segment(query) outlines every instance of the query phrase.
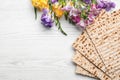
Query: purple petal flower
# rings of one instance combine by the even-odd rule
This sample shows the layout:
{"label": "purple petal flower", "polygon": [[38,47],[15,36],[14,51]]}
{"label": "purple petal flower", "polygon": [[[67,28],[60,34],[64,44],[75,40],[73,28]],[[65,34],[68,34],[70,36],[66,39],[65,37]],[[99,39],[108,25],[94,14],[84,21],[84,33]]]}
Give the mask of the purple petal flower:
{"label": "purple petal flower", "polygon": [[97,7],[97,8],[104,9],[107,11],[112,10],[110,9],[115,8],[115,3],[112,2],[108,0],[109,1],[105,0],[97,0],[97,4],[98,2]]}
{"label": "purple petal flower", "polygon": [[101,9],[97,8],[98,7],[94,4],[93,4],[90,10],[89,14],[93,16],[97,16],[100,12]]}
{"label": "purple petal flower", "polygon": [[86,25],[87,24],[83,21],[85,20],[81,20],[80,22],[76,24],[77,26],[82,28],[85,29]]}
{"label": "purple petal flower", "polygon": [[53,20],[52,20],[50,15],[48,14],[48,10],[44,9],[43,8],[43,13],[41,17],[41,23],[45,26],[49,28],[51,28],[53,25]]}
{"label": "purple petal flower", "polygon": [[110,5],[112,8],[116,8],[114,7],[116,6],[114,2],[111,2]]}
{"label": "purple petal flower", "polygon": [[79,9],[72,8],[69,13],[70,16],[77,16],[81,13],[77,10]]}
{"label": "purple petal flower", "polygon": [[91,22],[93,22],[93,21],[95,17],[93,14],[89,14],[88,16],[88,20]]}
{"label": "purple petal flower", "polygon": [[90,4],[91,2],[91,0],[83,0],[86,4]]}
{"label": "purple petal flower", "polygon": [[66,6],[61,9],[68,12],[73,8],[73,7],[69,5],[66,5]]}
{"label": "purple petal flower", "polygon": [[97,8],[101,8],[101,9],[105,7],[105,3],[103,1],[99,0],[97,0]]}
{"label": "purple petal flower", "polygon": [[51,1],[53,4],[59,1],[57,0],[51,0]]}
{"label": "purple petal flower", "polygon": [[49,10],[48,9],[44,9],[42,10],[43,14],[48,14]]}
{"label": "purple petal flower", "polygon": [[108,11],[112,9],[113,8],[115,8],[115,3],[111,2],[108,2],[108,4],[106,4],[106,10]]}
{"label": "purple petal flower", "polygon": [[94,20],[95,16],[93,14],[89,14],[88,17],[88,19],[84,21],[86,25],[89,25],[94,22]]}
{"label": "purple petal flower", "polygon": [[80,22],[80,16],[72,16],[72,20],[75,24],[76,23]]}

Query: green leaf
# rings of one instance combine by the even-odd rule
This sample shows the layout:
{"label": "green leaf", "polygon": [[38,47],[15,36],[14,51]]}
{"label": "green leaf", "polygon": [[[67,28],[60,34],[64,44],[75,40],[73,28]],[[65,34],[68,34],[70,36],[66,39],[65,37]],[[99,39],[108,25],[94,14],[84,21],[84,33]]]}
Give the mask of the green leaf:
{"label": "green leaf", "polygon": [[65,19],[67,20],[68,18],[68,13],[66,11],[64,14]]}
{"label": "green leaf", "polygon": [[89,12],[91,7],[90,6],[90,5],[87,6],[88,10]]}
{"label": "green leaf", "polygon": [[87,17],[88,17],[84,11],[82,11],[81,16],[82,18],[87,19]]}
{"label": "green leaf", "polygon": [[96,4],[97,1],[96,0],[92,0],[92,3],[95,4]]}
{"label": "green leaf", "polygon": [[65,35],[66,36],[67,36],[67,32],[66,34],[61,28],[61,33]]}
{"label": "green leaf", "polygon": [[67,34],[62,28],[60,22],[58,26],[60,26],[58,28],[61,32],[63,34],[66,36],[67,36]]}
{"label": "green leaf", "polygon": [[62,34],[65,34],[63,35],[67,36],[67,34],[62,28],[58,18],[56,17],[55,16],[56,20],[56,24],[58,25],[58,30],[60,30]]}
{"label": "green leaf", "polygon": [[37,8],[34,7],[35,19],[37,19]]}
{"label": "green leaf", "polygon": [[71,19],[69,17],[69,23],[72,23]]}

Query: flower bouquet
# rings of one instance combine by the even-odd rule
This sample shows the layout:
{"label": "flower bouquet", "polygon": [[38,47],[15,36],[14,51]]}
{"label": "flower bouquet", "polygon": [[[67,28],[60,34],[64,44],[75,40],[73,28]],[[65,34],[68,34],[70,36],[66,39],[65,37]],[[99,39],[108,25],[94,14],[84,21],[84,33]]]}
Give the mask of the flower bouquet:
{"label": "flower bouquet", "polygon": [[32,0],[32,4],[34,7],[35,14],[35,18],[37,18],[37,11],[42,11],[41,22],[45,27],[50,28],[52,27],[54,23],[55,23],[59,30],[65,35],[67,35],[66,31],[65,33],[61,26],[60,19],[63,15],[65,18],[65,20],[67,20],[71,23],[75,25],[84,29],[90,24],[92,24],[94,22],[94,18],[99,14],[102,9],[106,9],[104,10],[109,11],[113,8],[115,8],[115,3],[114,3],[109,0]]}

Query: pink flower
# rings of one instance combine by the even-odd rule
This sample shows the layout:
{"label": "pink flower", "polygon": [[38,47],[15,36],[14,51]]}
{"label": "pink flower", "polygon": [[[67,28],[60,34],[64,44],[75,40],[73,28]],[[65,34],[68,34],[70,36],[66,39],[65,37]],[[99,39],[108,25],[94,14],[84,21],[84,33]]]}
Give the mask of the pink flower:
{"label": "pink flower", "polygon": [[72,16],[72,20],[75,24],[76,23],[80,22],[80,16]]}
{"label": "pink flower", "polygon": [[77,10],[79,9],[75,9],[74,7],[70,10],[69,15],[72,16],[78,16],[80,13],[81,12]]}
{"label": "pink flower", "polygon": [[59,1],[57,0],[51,0],[51,1],[53,4]]}
{"label": "pink flower", "polygon": [[84,29],[85,29],[86,25],[85,21],[84,20],[80,20],[80,22],[75,25],[79,27],[80,27]]}
{"label": "pink flower", "polygon": [[68,12],[73,8],[73,6],[71,2],[67,2],[66,6],[65,6],[61,9]]}
{"label": "pink flower", "polygon": [[96,4],[92,4],[91,7],[89,15],[90,14],[94,14],[92,15],[96,16],[100,13],[100,9],[98,9]]}
{"label": "pink flower", "polygon": [[61,9],[68,12],[73,8],[73,7],[69,5],[66,5],[66,6]]}
{"label": "pink flower", "polygon": [[88,16],[88,20],[91,22],[93,22],[93,21],[95,17],[93,14],[89,14]]}

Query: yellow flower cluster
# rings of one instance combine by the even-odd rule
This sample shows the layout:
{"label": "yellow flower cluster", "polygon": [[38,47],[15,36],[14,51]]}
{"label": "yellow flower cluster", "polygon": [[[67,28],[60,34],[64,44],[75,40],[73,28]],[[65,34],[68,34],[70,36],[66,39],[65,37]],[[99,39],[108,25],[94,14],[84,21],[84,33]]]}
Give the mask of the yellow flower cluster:
{"label": "yellow flower cluster", "polygon": [[48,1],[49,0],[32,0],[32,5],[37,8],[41,10],[44,8],[49,8]]}
{"label": "yellow flower cluster", "polygon": [[[49,9],[49,7],[48,0],[32,0],[32,5],[37,8],[41,10],[45,8],[48,9]],[[60,18],[60,16],[61,18],[64,12],[61,8],[62,7],[58,5],[60,4],[53,4],[52,7],[52,9],[56,16]]]}
{"label": "yellow flower cluster", "polygon": [[57,17],[60,17],[58,18],[62,17],[62,16],[64,12],[61,8],[61,6],[57,5],[53,5],[52,9],[53,7],[53,11]]}

